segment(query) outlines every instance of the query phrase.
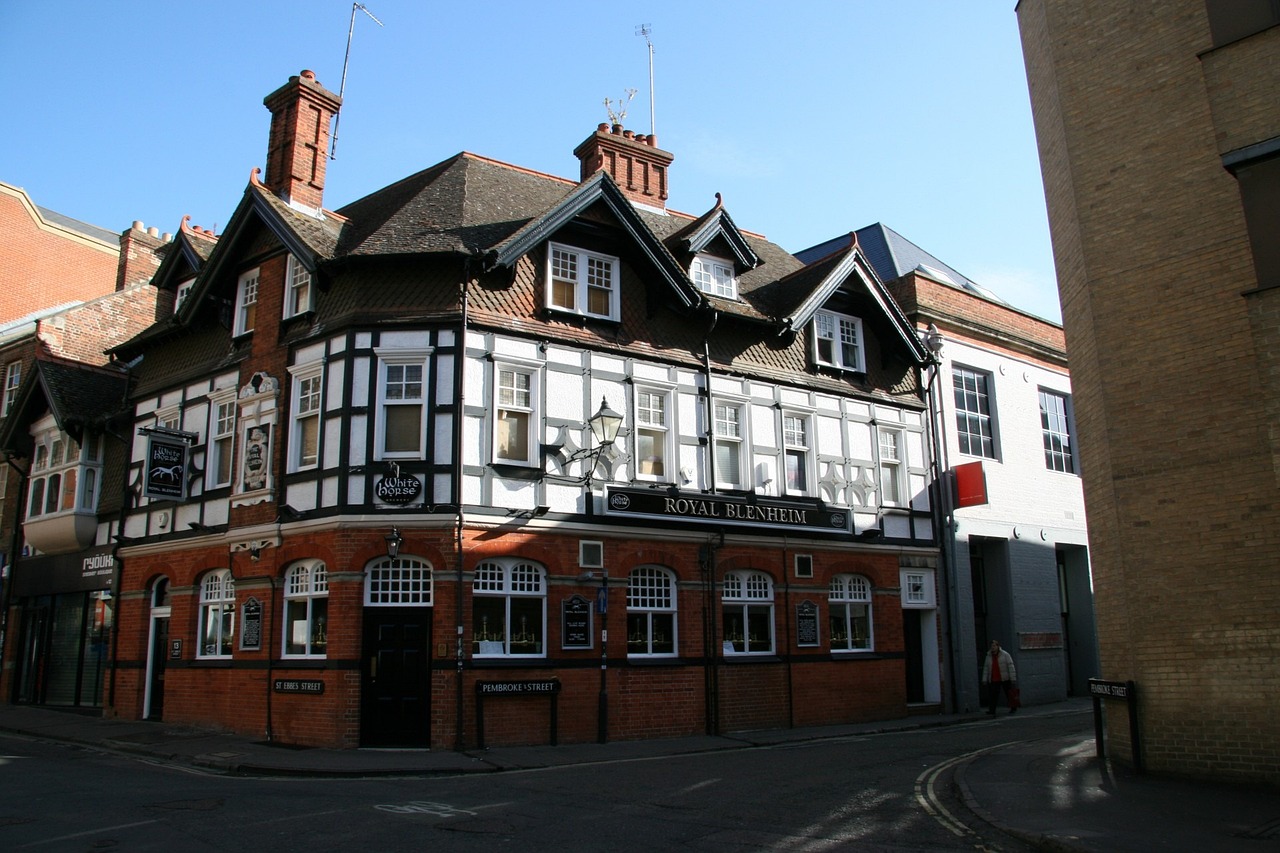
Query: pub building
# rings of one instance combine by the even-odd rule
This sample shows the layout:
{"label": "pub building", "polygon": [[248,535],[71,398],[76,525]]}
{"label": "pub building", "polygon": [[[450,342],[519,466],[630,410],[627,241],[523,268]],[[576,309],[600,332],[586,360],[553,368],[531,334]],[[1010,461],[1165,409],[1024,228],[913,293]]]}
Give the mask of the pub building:
{"label": "pub building", "polygon": [[[895,718],[942,703],[929,428],[920,377],[930,355],[853,240],[807,265],[760,235],[740,229],[719,197],[698,216],[667,208],[671,155],[650,136],[603,124],[578,144],[579,179],[564,179],[463,152],[333,211],[323,199],[329,128],[341,102],[306,70],[264,99],[272,118],[264,173],[253,170],[238,206],[193,282],[162,268],[153,283],[164,292],[188,287],[177,313],[113,351],[131,369],[134,440],[123,525],[112,715],[212,726],[300,745],[459,748],[488,745],[630,739]],[[175,469],[148,448],[166,441],[182,456]],[[177,475],[177,494],[150,488]]]}

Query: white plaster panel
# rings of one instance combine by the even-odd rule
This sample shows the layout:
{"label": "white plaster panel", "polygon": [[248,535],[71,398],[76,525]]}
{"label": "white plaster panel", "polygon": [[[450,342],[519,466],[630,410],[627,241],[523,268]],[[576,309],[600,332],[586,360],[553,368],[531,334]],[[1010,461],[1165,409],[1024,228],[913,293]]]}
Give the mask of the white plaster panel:
{"label": "white plaster panel", "polygon": [[335,361],[327,365],[325,371],[325,411],[340,411],[346,408],[346,403],[343,399],[343,390],[346,371],[346,364],[341,361]]}
{"label": "white plaster panel", "polygon": [[881,528],[886,538],[908,538],[910,535],[910,526],[908,517],[904,515],[894,514],[886,514],[881,520]]}
{"label": "white plaster panel", "polygon": [[694,387],[701,387],[701,374],[694,371],[678,369],[676,372],[676,379],[677,383],[683,386]]}
{"label": "white plaster panel", "polygon": [[455,341],[455,333],[450,329],[444,329],[437,332],[437,340],[440,347],[448,347],[453,345]]}
{"label": "white plaster panel", "polygon": [[699,436],[703,431],[699,429],[699,424],[704,412],[700,398],[695,394],[685,394],[677,393],[677,427],[679,435],[687,437]]}
{"label": "white plaster panel", "polygon": [[840,413],[841,409],[840,399],[831,395],[821,394],[817,394],[814,403],[816,409],[820,411]]}
{"label": "white plaster panel", "polygon": [[635,425],[629,422],[631,408],[627,401],[627,389],[622,383],[593,379],[590,385],[590,395],[589,399],[590,411],[587,416],[595,413],[599,406],[599,401],[603,398],[612,409],[624,415],[623,428],[631,428]]}
{"label": "white plaster panel", "polygon": [[927,463],[925,452],[923,433],[908,430],[904,433],[906,441],[907,463],[911,468],[923,468]]}
{"label": "white plaster panel", "polygon": [[348,487],[347,502],[354,505],[361,505],[364,501],[364,489],[365,477],[362,475],[352,475],[348,481]]}
{"label": "white plaster panel", "polygon": [[483,478],[476,476],[464,476],[462,479],[462,499],[465,504],[481,504],[483,501]]}
{"label": "white plaster panel", "polygon": [[301,512],[312,510],[316,508],[315,488],[312,483],[291,485],[286,489],[283,502]]}
{"label": "white plaster panel", "polygon": [[761,406],[751,406],[751,426],[752,430],[751,439],[755,446],[775,449],[779,447],[777,429],[778,425],[774,415],[775,410],[771,407]]}
{"label": "white plaster panel", "polygon": [[850,458],[867,461],[874,460],[873,444],[874,427],[869,423],[852,421],[848,423],[849,449]]}
{"label": "white plaster panel", "polygon": [[670,370],[663,366],[635,360],[632,364],[632,378],[643,381],[652,381],[667,384],[671,382]]}
{"label": "white plaster panel", "polygon": [[583,493],[581,487],[562,484],[547,484],[545,491],[546,504],[552,512],[565,513],[576,513],[584,511]]}
{"label": "white plaster panel", "polygon": [[491,484],[491,506],[500,508],[531,509],[536,505],[535,501],[536,489],[534,483],[523,480],[511,480],[495,477]]}
{"label": "white plaster panel", "polygon": [[590,370],[617,374],[622,375],[626,375],[626,361],[621,358],[609,356],[601,353],[590,353]]}
{"label": "white plaster panel", "polygon": [[711,384],[713,394],[725,394],[737,397],[745,396],[747,392],[746,383],[739,379],[713,374]]}
{"label": "white plaster panel", "polygon": [[581,370],[584,364],[584,353],[580,350],[559,346],[549,345],[545,354],[546,363],[576,368]]}
{"label": "white plaster panel", "polygon": [[368,415],[351,415],[351,425],[350,444],[348,458],[348,464],[353,466],[365,464],[370,458],[370,451],[366,442],[366,434],[368,422]]}
{"label": "white plaster panel", "polygon": [[379,338],[378,348],[405,349],[424,349],[430,346],[429,334],[422,330],[399,330],[397,331],[384,331]]}
{"label": "white plaster panel", "polygon": [[806,391],[781,386],[778,390],[778,400],[786,406],[791,406],[810,407],[810,394]]}
{"label": "white plaster panel", "polygon": [[823,454],[843,456],[845,452],[841,434],[841,422],[839,418],[819,415],[815,418],[816,422],[815,436],[817,443],[815,448],[818,453]]}
{"label": "white plaster panel", "polygon": [[482,465],[482,454],[486,444],[484,431],[486,420],[482,417],[467,416],[463,436],[462,458],[465,465],[473,466]]}
{"label": "white plaster panel", "polygon": [[887,423],[902,423],[902,410],[894,407],[881,406],[877,405],[874,410],[874,416],[877,421]]}
{"label": "white plaster panel", "polygon": [[923,426],[924,422],[923,412],[913,410],[902,410],[902,420],[904,424],[919,427]]}
{"label": "white plaster panel", "polygon": [[930,507],[929,493],[927,479],[923,474],[913,473],[908,475],[909,492],[912,496],[910,505],[916,510],[927,511]]}
{"label": "white plaster panel", "polygon": [[848,416],[858,418],[869,418],[871,415],[872,406],[868,403],[864,401],[854,400],[846,400],[846,412]]}
{"label": "white plaster panel", "polygon": [[293,364],[297,366],[309,364],[323,359],[325,355],[325,344],[322,342],[300,348],[295,354]]}
{"label": "white plaster panel", "polygon": [[452,418],[447,414],[438,414],[435,418],[435,438],[433,452],[436,464],[449,464],[453,457]]}
{"label": "white plaster panel", "polygon": [[369,399],[370,389],[376,378],[369,375],[376,365],[374,359],[367,357],[359,357],[353,361],[352,366],[353,373],[352,378],[352,405],[364,405]]}
{"label": "white plaster panel", "polygon": [[372,347],[372,335],[368,332],[361,332],[356,334],[355,339],[355,348],[360,349],[367,349]]}
{"label": "white plaster panel", "polygon": [[537,343],[533,341],[494,336],[492,352],[496,355],[503,355],[532,361],[541,359]]}
{"label": "white plaster panel", "polygon": [[325,425],[321,462],[321,467],[327,469],[335,468],[341,466],[341,419],[334,419],[328,421]]}
{"label": "white plaster panel", "polygon": [[433,500],[438,504],[442,504],[453,503],[453,497],[451,492],[452,484],[452,479],[450,475],[446,473],[439,473],[434,476],[433,481],[433,490],[434,488]]}
{"label": "white plaster panel", "polygon": [[441,355],[437,357],[435,366],[436,372],[436,379],[435,400],[438,405],[448,405],[453,402],[454,392],[454,355]]}
{"label": "white plaster panel", "polygon": [[576,373],[565,373],[549,370],[545,373],[546,391],[546,416],[576,422],[583,422],[595,412],[596,401],[590,401],[592,410],[584,415],[583,410],[584,377]]}

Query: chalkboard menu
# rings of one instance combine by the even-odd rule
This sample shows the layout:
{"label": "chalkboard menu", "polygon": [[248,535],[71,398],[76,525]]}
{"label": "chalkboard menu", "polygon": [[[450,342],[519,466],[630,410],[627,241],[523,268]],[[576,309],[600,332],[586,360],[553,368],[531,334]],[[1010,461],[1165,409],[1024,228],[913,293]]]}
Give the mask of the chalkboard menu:
{"label": "chalkboard menu", "polygon": [[576,595],[562,602],[562,646],[566,649],[584,649],[592,647],[591,612],[591,602],[581,596]]}
{"label": "chalkboard menu", "polygon": [[260,650],[261,644],[263,609],[261,601],[251,596],[242,606],[240,639],[239,648],[247,651]]}
{"label": "chalkboard menu", "polygon": [[806,601],[797,605],[796,623],[797,639],[797,645],[801,647],[816,647],[820,645],[818,621],[818,606],[812,602]]}

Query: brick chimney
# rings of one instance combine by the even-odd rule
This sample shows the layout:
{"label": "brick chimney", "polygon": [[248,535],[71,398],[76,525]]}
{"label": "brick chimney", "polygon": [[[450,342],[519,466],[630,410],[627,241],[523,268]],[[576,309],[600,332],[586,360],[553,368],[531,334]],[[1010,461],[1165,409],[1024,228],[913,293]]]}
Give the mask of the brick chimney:
{"label": "brick chimney", "polygon": [[134,221],[130,229],[123,232],[120,237],[120,254],[117,272],[116,290],[120,291],[150,281],[159,266],[162,259],[160,249],[172,239],[170,234],[162,234],[154,227],[145,227],[141,221]]}
{"label": "brick chimney", "polygon": [[331,122],[341,106],[341,99],[320,84],[312,71],[305,70],[264,99],[264,104],[272,113],[265,185],[273,192],[287,202],[315,211],[322,209]]}
{"label": "brick chimney", "polygon": [[581,162],[581,180],[586,180],[601,169],[607,171],[628,198],[638,203],[663,209],[668,196],[668,171],[674,156],[670,153],[656,148],[656,136],[637,135],[618,124],[612,126],[601,122],[596,132],[581,143],[574,152]]}

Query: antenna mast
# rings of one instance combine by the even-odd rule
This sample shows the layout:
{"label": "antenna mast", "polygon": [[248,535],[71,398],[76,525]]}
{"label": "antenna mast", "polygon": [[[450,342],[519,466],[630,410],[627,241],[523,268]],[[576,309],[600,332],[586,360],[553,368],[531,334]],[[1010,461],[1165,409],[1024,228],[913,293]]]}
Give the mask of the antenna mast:
{"label": "antenna mast", "polygon": [[[339,100],[344,94],[355,20],[357,10],[362,11],[380,27],[384,26],[382,22],[368,10],[366,6],[359,2],[353,2],[347,42],[339,93]],[[338,131],[341,115],[340,110],[334,121],[334,129],[331,141],[330,159],[336,159],[336,145],[338,137]]]}
{"label": "antenna mast", "polygon": [[650,134],[656,137],[656,122],[654,106],[654,81],[653,62],[654,50],[652,42],[649,37],[652,31],[651,24],[646,23],[636,26],[636,34],[644,38],[648,47],[650,98],[650,115],[651,119]]}

